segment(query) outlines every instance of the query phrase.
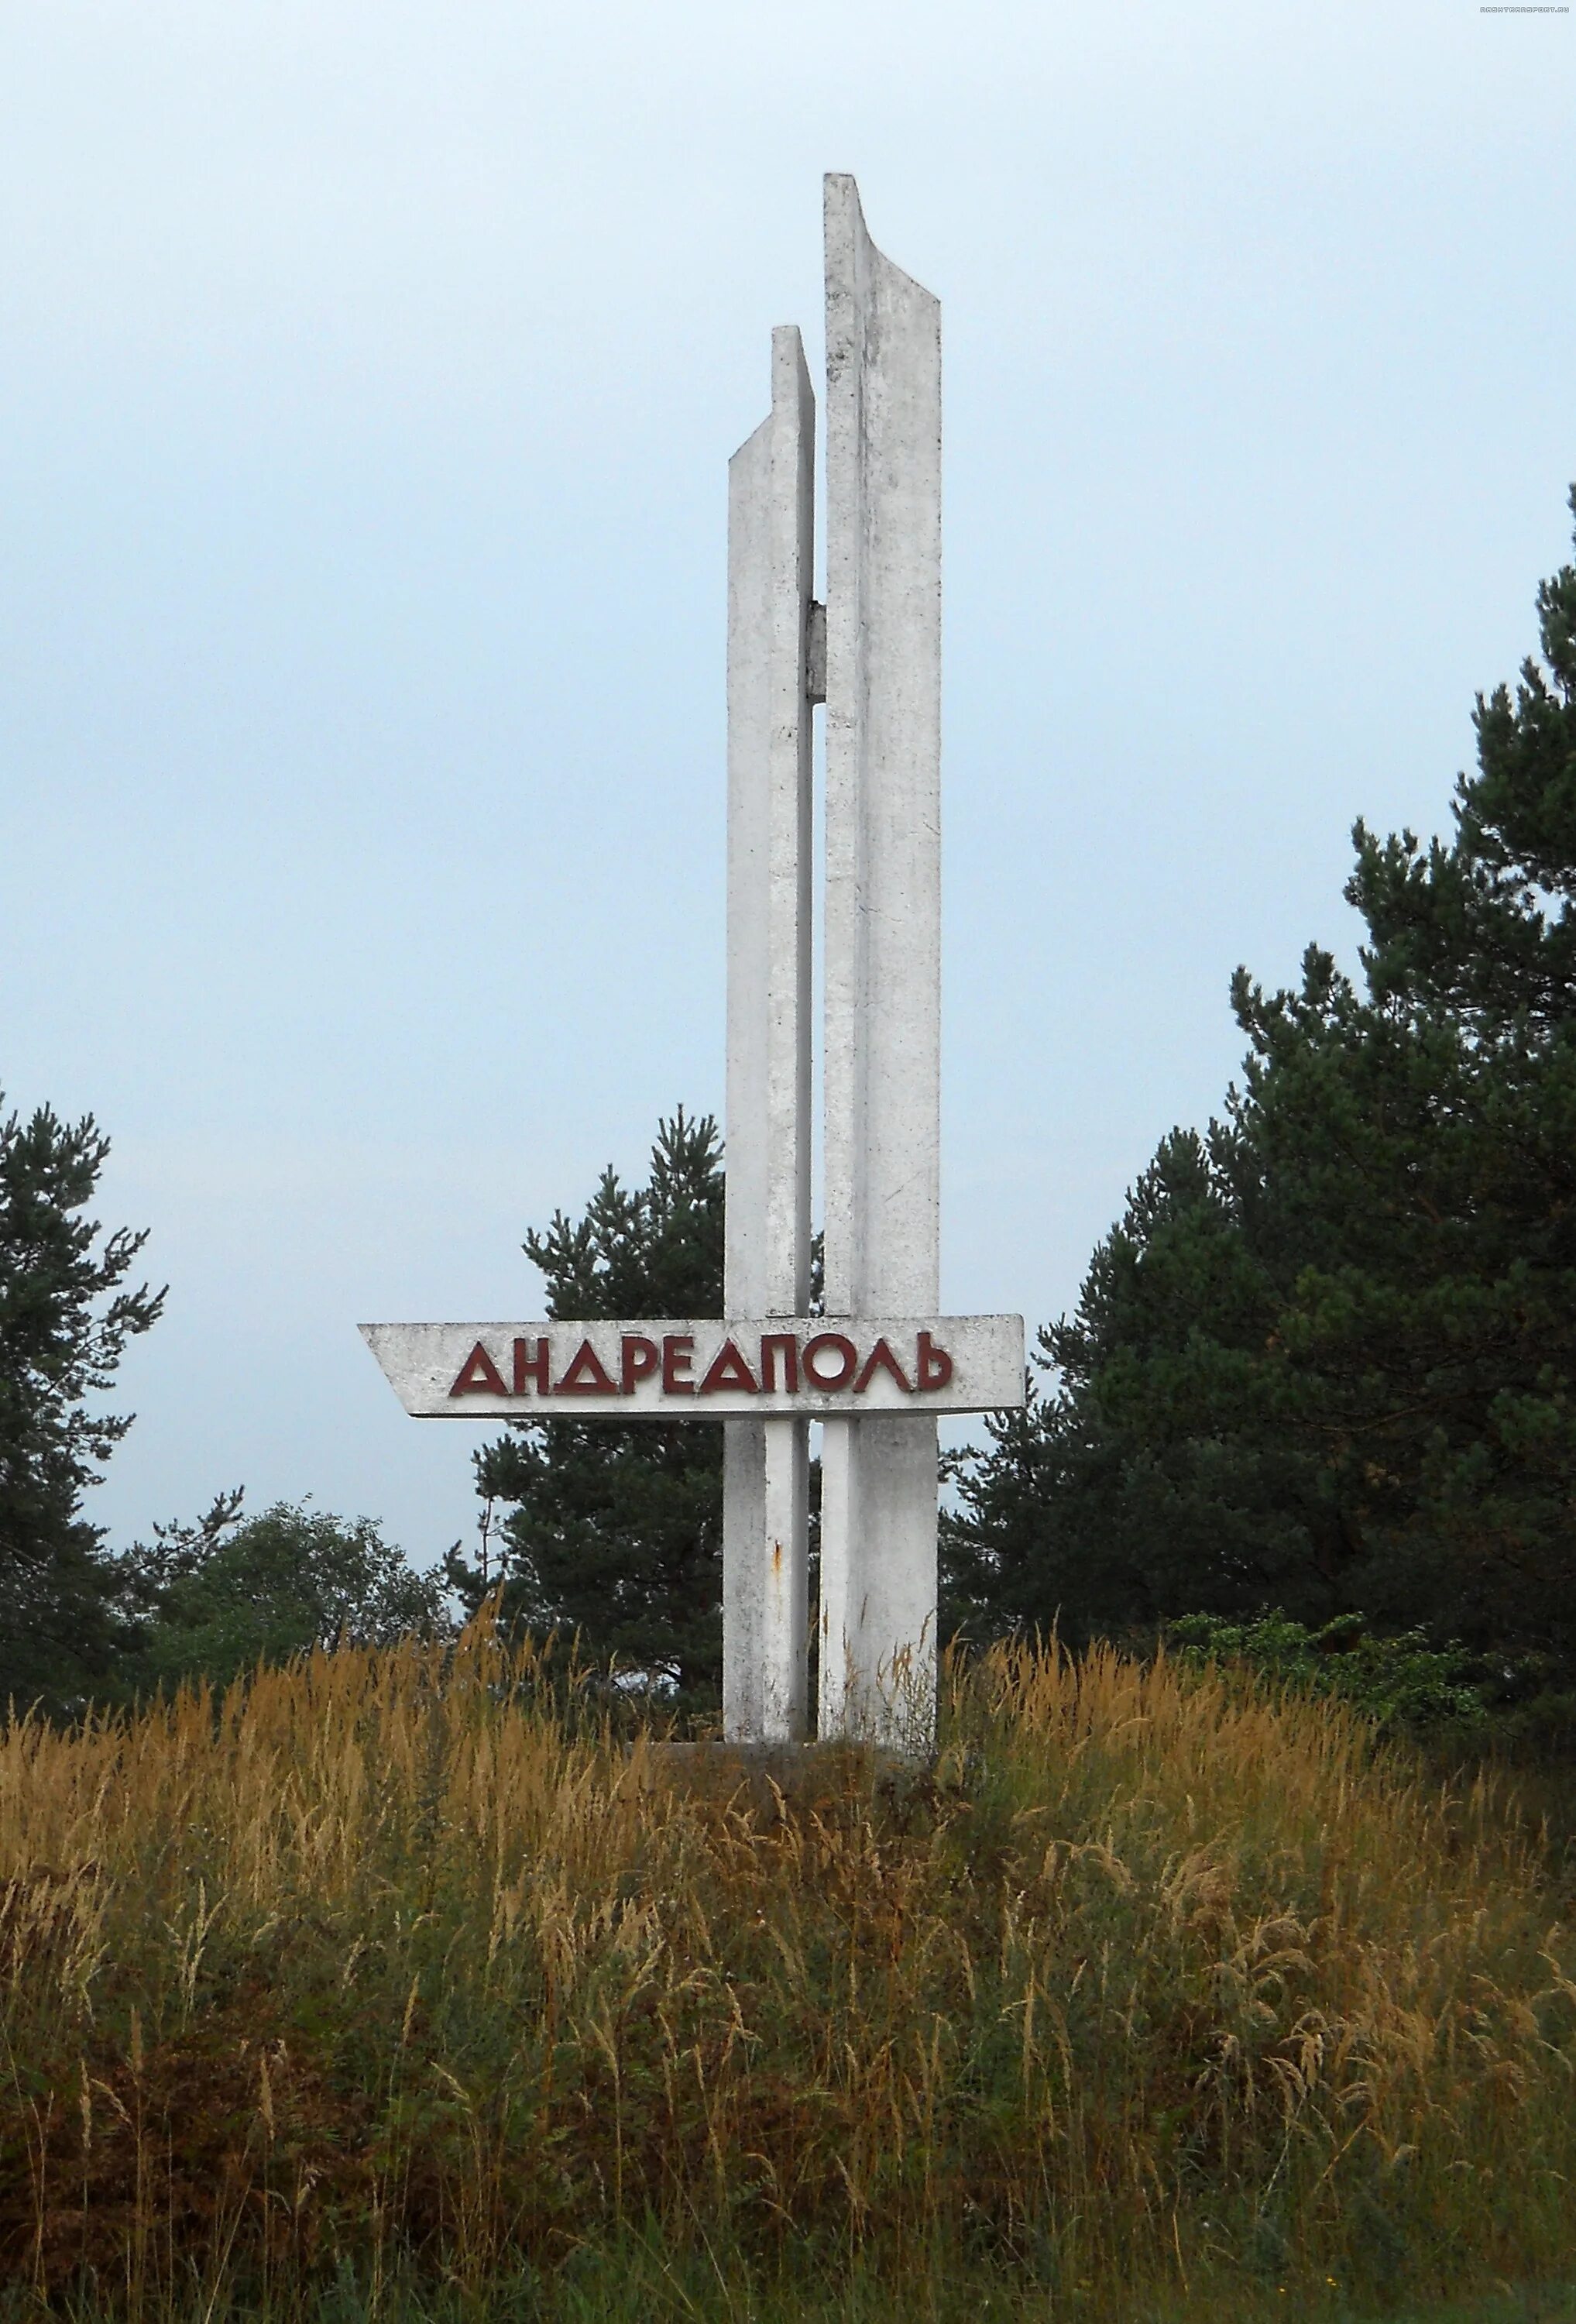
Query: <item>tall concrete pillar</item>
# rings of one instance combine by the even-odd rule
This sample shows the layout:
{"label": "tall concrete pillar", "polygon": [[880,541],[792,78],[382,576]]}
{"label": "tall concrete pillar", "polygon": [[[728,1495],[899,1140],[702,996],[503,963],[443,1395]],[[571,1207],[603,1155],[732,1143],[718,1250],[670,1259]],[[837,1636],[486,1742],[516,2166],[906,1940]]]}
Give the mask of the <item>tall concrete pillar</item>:
{"label": "tall concrete pillar", "polygon": [[[940,578],[940,342],[938,301],[889,262],[870,239],[852,176],[825,178],[826,341],[826,627],[825,1055],[826,1312],[866,1317],[934,1313],[939,1305]],[[819,1730],[924,1748],[934,1728],[937,1507],[935,1424],[896,1416],[827,1423],[824,1433]]]}
{"label": "tall concrete pillar", "polygon": [[[729,1316],[797,1316],[807,1306],[810,1235],[810,1047],[812,878],[812,742],[807,659],[813,568],[815,402],[797,329],[773,331],[771,412],[729,464],[727,999],[725,1307]],[[729,1740],[777,1742],[800,1738],[806,1724],[807,1478],[807,1423],[784,1418],[725,1422],[723,1727]]]}

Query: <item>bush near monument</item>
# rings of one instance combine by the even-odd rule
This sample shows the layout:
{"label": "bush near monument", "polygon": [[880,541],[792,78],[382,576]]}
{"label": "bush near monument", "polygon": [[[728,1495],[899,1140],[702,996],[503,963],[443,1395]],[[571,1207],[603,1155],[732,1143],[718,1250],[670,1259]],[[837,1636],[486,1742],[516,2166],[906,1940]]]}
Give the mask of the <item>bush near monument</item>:
{"label": "bush near monument", "polygon": [[[457,1648],[346,1649],[68,1732],[30,1720],[0,1737],[0,1994],[9,2070],[0,2084],[0,2271],[78,2316],[360,2315],[407,2288],[471,2315],[749,2314],[797,2289],[802,2312],[916,2314],[949,2282],[989,2312],[1131,2318],[1190,2296],[1214,2315],[1338,2313],[1567,2264],[1576,2155],[1576,2000],[1571,1936],[1536,1846],[1488,1784],[1443,1791],[1339,1703],[1267,1695],[1239,1673],[1004,1646],[947,1677],[943,1748],[934,1772],[887,1773],[853,1753],[821,1757],[802,1792],[709,1796],[613,1735],[594,1704],[539,1686],[532,1654],[475,1625]],[[886,2299],[845,2310],[838,2288],[861,2276]]]}
{"label": "bush near monument", "polygon": [[1166,1626],[1165,1646],[1189,1667],[1238,1667],[1255,1680],[1343,1701],[1370,1720],[1379,1733],[1473,1738],[1483,1730],[1488,1715],[1488,1691],[1474,1678],[1474,1658],[1461,1646],[1438,1646],[1423,1629],[1387,1637],[1371,1633],[1360,1614],[1339,1617],[1317,1629],[1292,1620],[1276,1609],[1241,1624],[1206,1615],[1184,1616]]}
{"label": "bush near monument", "polygon": [[121,1683],[143,1692],[192,1678],[224,1686],[261,1663],[276,1665],[316,1646],[394,1644],[405,1637],[441,1637],[450,1629],[441,1582],[435,1574],[416,1572],[372,1519],[346,1518],[281,1501],[254,1517],[242,1517],[243,1492],[222,1493],[198,1524],[156,1526],[152,1545],[137,1544],[114,1564],[119,1599],[133,1626],[133,1638],[117,1665]]}
{"label": "bush near monument", "polygon": [[1311,946],[1298,991],[1267,994],[1240,971],[1232,1001],[1251,1048],[1221,1120],[1166,1139],[1092,1262],[1074,1314],[1039,1335],[1046,1384],[1028,1413],[1001,1417],[982,1459],[964,1468],[946,1542],[952,1617],[978,1631],[1060,1623],[1072,1637],[1142,1628],[1194,1611],[1240,1621],[1271,1605],[1313,1628],[1359,1609],[1377,1628],[1460,1640],[1496,1668],[1539,1658],[1548,1683],[1576,1683],[1576,568],[1567,566],[1537,593],[1542,656],[1477,707],[1479,771],[1458,783],[1450,843],[1356,832],[1357,864],[1345,893],[1367,924],[1359,982]]}

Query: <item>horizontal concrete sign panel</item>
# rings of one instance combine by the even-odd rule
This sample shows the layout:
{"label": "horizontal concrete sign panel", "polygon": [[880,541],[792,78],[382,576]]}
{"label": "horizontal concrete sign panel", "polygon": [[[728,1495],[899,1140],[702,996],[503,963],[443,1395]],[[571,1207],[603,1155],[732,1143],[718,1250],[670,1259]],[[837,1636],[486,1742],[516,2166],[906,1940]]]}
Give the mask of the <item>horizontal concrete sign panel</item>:
{"label": "horizontal concrete sign panel", "polygon": [[1025,1400],[1023,1320],[1015,1314],[888,1319],[667,1319],[593,1323],[378,1323],[359,1328],[406,1411],[414,1416],[477,1418],[542,1416],[622,1419],[915,1413],[927,1416],[1021,1406]]}

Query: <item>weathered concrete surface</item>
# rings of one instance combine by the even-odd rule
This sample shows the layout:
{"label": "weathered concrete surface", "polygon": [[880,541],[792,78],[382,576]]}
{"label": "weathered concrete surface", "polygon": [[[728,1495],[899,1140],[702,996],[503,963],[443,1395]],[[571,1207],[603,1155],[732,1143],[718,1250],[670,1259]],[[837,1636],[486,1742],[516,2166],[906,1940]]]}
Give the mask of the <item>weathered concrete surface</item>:
{"label": "weathered concrete surface", "polygon": [[673,1790],[735,1809],[745,1808],[770,1819],[788,1811],[802,1813],[869,1799],[882,1786],[902,1779],[910,1766],[908,1756],[851,1743],[746,1746],[727,1742],[650,1744],[634,1754],[631,1766],[641,1788]]}
{"label": "weathered concrete surface", "polygon": [[[827,1307],[871,1317],[936,1306],[939,1272],[939,1121],[941,440],[939,303],[889,261],[869,238],[853,178],[834,173],[825,179],[827,567],[825,1001],[825,1257]],[[935,1429],[923,1420],[829,1421],[824,1442],[819,1730],[923,1747],[933,1726],[937,1503]]]}
{"label": "weathered concrete surface", "polygon": [[[724,1305],[728,1315],[802,1315],[807,1304],[810,1234],[810,1048],[812,897],[812,720],[806,679],[814,544],[815,402],[798,331],[788,326],[773,331],[770,414],[730,462],[729,508],[726,1185]],[[726,1735],[740,1742],[779,1742],[801,1737],[806,1716],[808,1425],[797,1418],[730,1420],[723,1452],[723,1714]]]}

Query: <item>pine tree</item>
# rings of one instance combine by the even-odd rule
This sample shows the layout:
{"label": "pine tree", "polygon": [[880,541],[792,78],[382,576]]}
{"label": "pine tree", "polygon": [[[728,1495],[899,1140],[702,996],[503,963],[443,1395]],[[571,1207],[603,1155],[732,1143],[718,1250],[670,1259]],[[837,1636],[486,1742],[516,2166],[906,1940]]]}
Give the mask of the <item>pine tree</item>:
{"label": "pine tree", "polygon": [[1173,1132],[1133,1191],[1122,1220],[1096,1252],[1075,1314],[1039,1335],[1046,1388],[1028,1416],[996,1426],[947,1529],[954,1603],[979,1624],[1063,1620],[1074,1632],[1196,1610],[1244,1615],[1269,1604],[1314,1624],[1356,1609],[1396,1629],[1424,1621],[1498,1656],[1541,1652],[1576,1673],[1576,568],[1567,567],[1538,592],[1542,658],[1477,706],[1478,772],[1458,781],[1449,842],[1355,831],[1356,865],[1345,892],[1368,926],[1357,980],[1310,946],[1298,990],[1267,994],[1239,971],[1232,1002],[1249,1045],[1241,1084],[1204,1136]]}
{"label": "pine tree", "polygon": [[[583,1653],[670,1683],[688,1697],[713,1694],[721,1682],[721,1425],[554,1421],[519,1424],[476,1455],[477,1489],[487,1503],[502,1504],[502,1609],[506,1618],[578,1635]],[[530,1231],[523,1248],[547,1280],[548,1318],[709,1317],[722,1314],[723,1177],[717,1126],[710,1116],[691,1120],[681,1109],[660,1124],[646,1185],[627,1189],[609,1167],[578,1222],[558,1212],[545,1232]],[[473,1608],[500,1576],[452,1554],[447,1569],[451,1584]]]}
{"label": "pine tree", "polygon": [[121,1288],[146,1237],[121,1229],[100,1240],[100,1226],[84,1216],[109,1149],[90,1115],[70,1126],[42,1107],[24,1125],[15,1114],[0,1120],[0,1710],[40,1699],[56,1709],[78,1699],[110,1670],[120,1634],[114,1601],[116,1577],[102,1553],[102,1530],[82,1517],[81,1499],[133,1419],[97,1410],[128,1340],[148,1330],[161,1313],[164,1293]]}

